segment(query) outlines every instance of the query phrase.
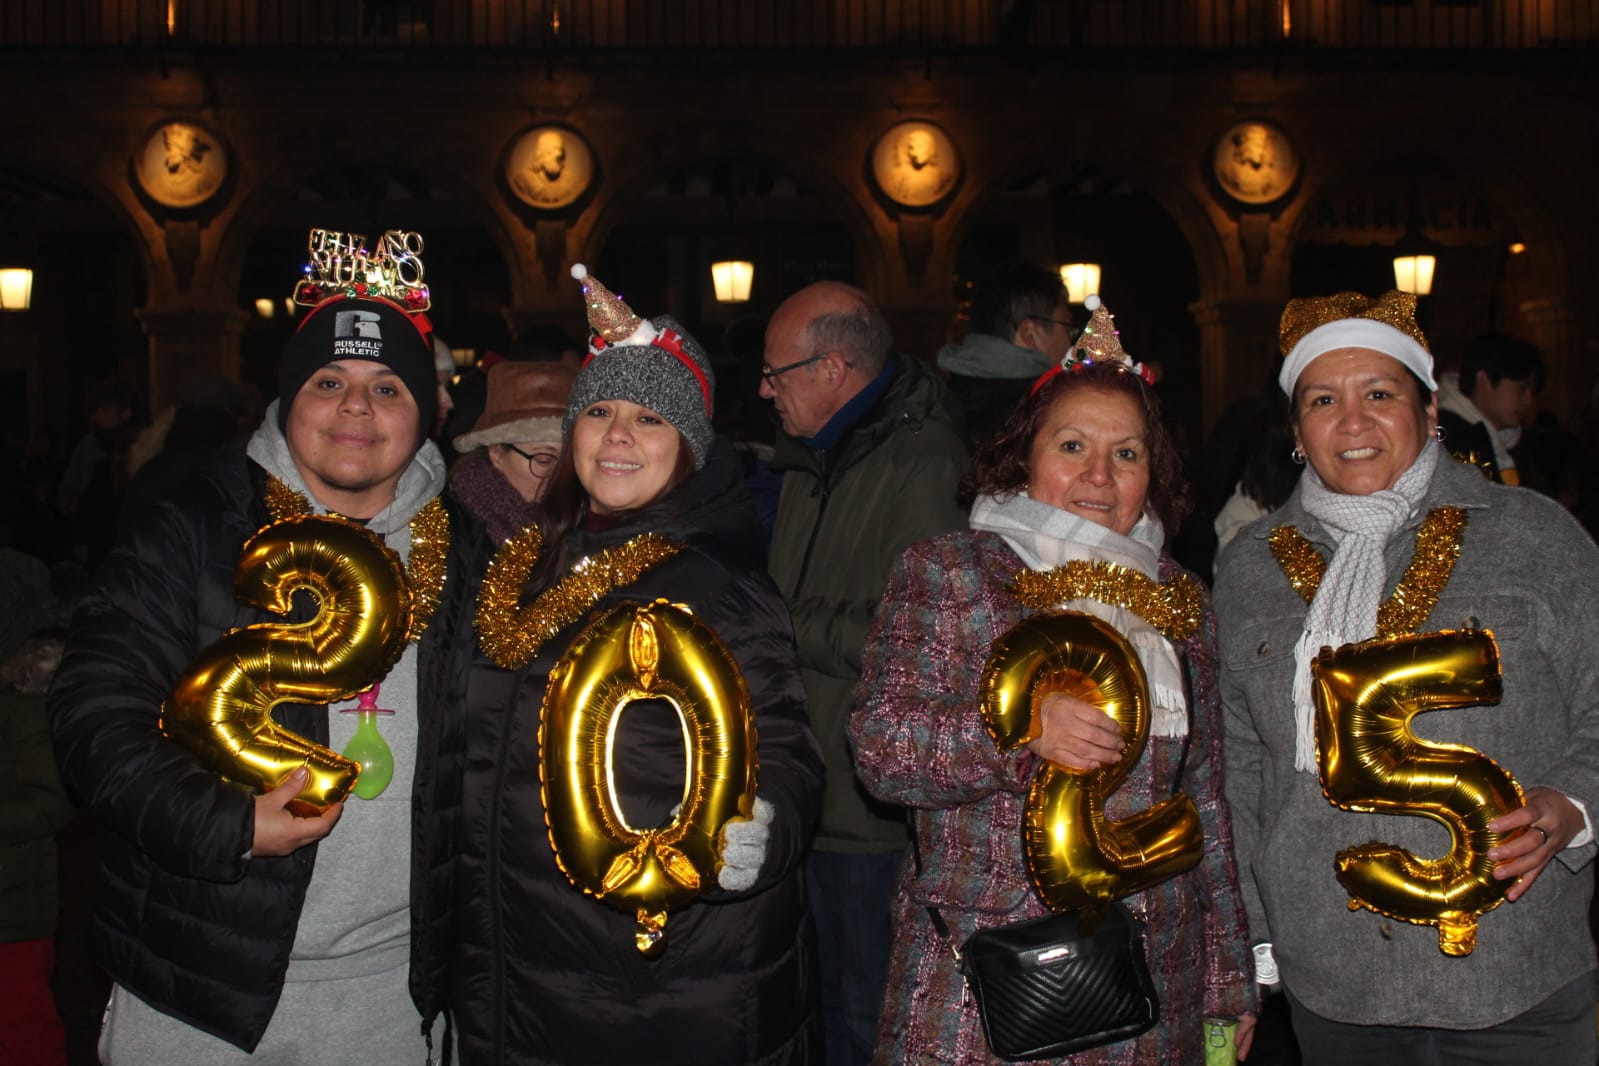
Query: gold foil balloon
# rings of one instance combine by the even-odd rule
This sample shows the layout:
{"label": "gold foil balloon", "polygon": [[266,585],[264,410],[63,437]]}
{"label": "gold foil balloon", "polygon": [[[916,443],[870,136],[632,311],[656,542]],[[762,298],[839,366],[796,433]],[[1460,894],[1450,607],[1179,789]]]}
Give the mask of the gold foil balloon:
{"label": "gold foil balloon", "polygon": [[1428,817],[1450,830],[1452,849],[1440,859],[1421,859],[1405,849],[1377,842],[1341,850],[1336,859],[1338,880],[1351,895],[1350,910],[1365,907],[1389,917],[1438,927],[1440,949],[1449,956],[1465,956],[1474,949],[1478,917],[1499,905],[1512,882],[1495,880],[1488,849],[1516,834],[1497,834],[1487,827],[1493,819],[1524,804],[1518,783],[1491,759],[1469,747],[1419,740],[1411,730],[1413,716],[1428,711],[1498,703],[1501,693],[1499,654],[1491,633],[1471,630],[1381,638],[1322,652],[1312,663],[1318,766],[1323,793],[1342,810]]}
{"label": "gold foil balloon", "polygon": [[[667,910],[692,900],[707,882],[713,883],[720,864],[720,832],[729,818],[751,816],[756,783],[756,733],[747,688],[738,667],[717,635],[682,606],[658,600],[646,606],[626,603],[596,620],[576,639],[552,672],[543,703],[540,728],[541,784],[551,844],[559,866],[574,886],[636,917],[635,947],[648,957],[664,950]],[[627,824],[615,800],[610,753],[619,716],[629,702],[650,699],[667,700],[679,714],[688,751],[683,802],[675,821],[662,829],[637,829]]]}
{"label": "gold foil balloon", "polygon": [[1117,722],[1127,742],[1117,762],[1086,772],[1042,763],[1031,781],[1024,818],[1024,855],[1030,880],[1042,901],[1053,910],[1099,909],[1110,901],[1157,884],[1196,865],[1205,845],[1195,805],[1181,793],[1120,821],[1107,821],[1104,801],[1121,784],[1145,750],[1149,728],[1146,678],[1134,649],[1114,628],[1097,618],[1076,612],[1053,612],[1028,617],[995,642],[981,682],[981,711],[986,726],[1001,751],[1011,751],[1037,738],[1042,732],[1037,710],[1046,696],[1059,692],[1097,706]]}
{"label": "gold foil balloon", "polygon": [[320,603],[316,616],[305,623],[260,623],[231,631],[203,650],[180,676],[163,707],[162,729],[210,768],[235,781],[270,791],[299,766],[308,767],[309,781],[289,807],[299,813],[316,812],[344,798],[359,774],[358,764],[275,723],[271,709],[284,702],[323,704],[346,699],[382,678],[402,654],[411,615],[411,595],[399,557],[359,524],[332,517],[294,517],[269,525],[246,542],[235,572],[235,592],[241,601],[282,616],[290,612],[295,591],[309,590]]}

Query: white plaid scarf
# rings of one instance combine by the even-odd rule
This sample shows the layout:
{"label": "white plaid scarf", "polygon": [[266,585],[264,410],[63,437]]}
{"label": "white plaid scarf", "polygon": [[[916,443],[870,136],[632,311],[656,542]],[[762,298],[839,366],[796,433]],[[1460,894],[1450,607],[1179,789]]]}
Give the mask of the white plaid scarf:
{"label": "white plaid scarf", "polygon": [[[1113,563],[1134,569],[1152,579],[1159,581],[1159,553],[1165,537],[1160,522],[1146,513],[1127,535],[1020,494],[1013,497],[980,496],[974,503],[969,520],[970,528],[1000,535],[1032,571],[1047,571],[1073,560]],[[1180,737],[1187,733],[1187,712],[1181,663],[1171,642],[1131,610],[1088,599],[1075,599],[1060,605],[1064,609],[1092,614],[1114,626],[1136,650],[1150,686],[1151,736]]]}
{"label": "white plaid scarf", "polygon": [[1293,698],[1296,726],[1295,768],[1303,772],[1316,773],[1314,718],[1310,664],[1324,646],[1335,648],[1376,636],[1377,614],[1386,580],[1385,547],[1394,534],[1416,514],[1428,490],[1441,449],[1430,441],[1392,488],[1364,495],[1343,495],[1328,489],[1311,466],[1307,466],[1299,482],[1303,509],[1322,523],[1337,546],[1309,609],[1296,652]]}

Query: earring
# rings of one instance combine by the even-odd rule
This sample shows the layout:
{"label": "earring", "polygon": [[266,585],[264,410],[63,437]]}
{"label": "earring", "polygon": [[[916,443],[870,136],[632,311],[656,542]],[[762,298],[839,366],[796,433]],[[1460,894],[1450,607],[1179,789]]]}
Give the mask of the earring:
{"label": "earring", "polygon": [[1445,440],[1447,434],[1445,429],[1441,424],[1437,424],[1434,428],[1433,435],[1436,440],[1441,443]]}
{"label": "earring", "polygon": [[1291,460],[1297,465],[1304,465],[1306,462],[1306,456],[1300,447],[1295,446],[1291,452]]}

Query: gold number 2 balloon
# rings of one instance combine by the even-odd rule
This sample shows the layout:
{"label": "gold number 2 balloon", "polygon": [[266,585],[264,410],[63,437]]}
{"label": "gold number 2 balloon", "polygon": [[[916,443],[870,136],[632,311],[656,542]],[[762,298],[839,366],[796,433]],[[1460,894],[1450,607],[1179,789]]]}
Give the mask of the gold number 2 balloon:
{"label": "gold number 2 balloon", "polygon": [[1053,910],[1098,909],[1110,901],[1161,882],[1196,865],[1204,849],[1203,835],[1195,805],[1181,793],[1118,822],[1105,819],[1104,803],[1132,770],[1146,747],[1149,728],[1146,678],[1134,649],[1114,628],[1092,615],[1060,611],[1028,617],[994,643],[981,683],[981,709],[985,724],[1000,751],[1012,751],[1041,735],[1038,708],[1047,694],[1062,693],[1100,707],[1117,722],[1127,742],[1117,762],[1087,773],[1042,763],[1032,779],[1025,810],[1024,855],[1030,880],[1042,901]]}
{"label": "gold number 2 balloon", "polygon": [[360,765],[275,723],[270,711],[281,702],[330,703],[347,698],[383,677],[403,652],[412,608],[411,593],[399,557],[362,526],[339,518],[300,516],[269,524],[246,543],[235,571],[235,593],[244,602],[282,616],[290,611],[294,592],[307,589],[320,603],[316,616],[303,624],[259,623],[231,631],[201,651],[179,678],[163,707],[162,729],[212,769],[233,780],[271,790],[299,766],[306,766],[311,777],[289,808],[303,814],[320,810],[344,798],[358,776]]}
{"label": "gold number 2 balloon", "polygon": [[[558,865],[576,888],[636,917],[635,947],[647,957],[664,950],[667,910],[692,900],[720,869],[720,830],[731,817],[751,815],[756,784],[756,731],[744,677],[719,637],[682,606],[659,599],[648,605],[625,604],[597,619],[578,637],[552,672],[543,703],[540,728],[541,784],[550,840]],[[663,829],[636,829],[626,823],[614,796],[611,753],[619,718],[628,703],[648,698],[668,701],[680,716],[687,752],[683,803],[677,818]]]}
{"label": "gold number 2 balloon", "polygon": [[1377,842],[1341,850],[1336,858],[1338,880],[1350,894],[1350,910],[1364,907],[1396,919],[1438,926],[1440,948],[1446,955],[1463,956],[1473,952],[1479,916],[1499,905],[1512,882],[1494,880],[1487,850],[1510,836],[1490,832],[1488,822],[1522,805],[1522,791],[1512,776],[1488,757],[1466,746],[1422,741],[1411,730],[1411,720],[1421,712],[1499,702],[1501,683],[1498,648],[1489,632],[1470,630],[1387,637],[1324,651],[1312,663],[1318,766],[1324,796],[1340,809],[1427,817],[1447,827],[1453,839],[1450,851],[1440,859],[1425,860],[1404,849]]}

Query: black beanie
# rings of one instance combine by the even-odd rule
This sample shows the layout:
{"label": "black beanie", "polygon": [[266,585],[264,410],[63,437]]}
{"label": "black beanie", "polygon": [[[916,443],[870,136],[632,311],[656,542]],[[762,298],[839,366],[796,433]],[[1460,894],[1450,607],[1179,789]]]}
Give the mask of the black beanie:
{"label": "black beanie", "polygon": [[314,373],[334,360],[369,360],[383,363],[399,377],[419,410],[419,445],[426,440],[432,429],[437,403],[437,376],[432,345],[417,320],[386,300],[357,297],[336,297],[320,304],[305,318],[286,346],[279,361],[279,426],[286,431],[289,411],[299,390]]}

